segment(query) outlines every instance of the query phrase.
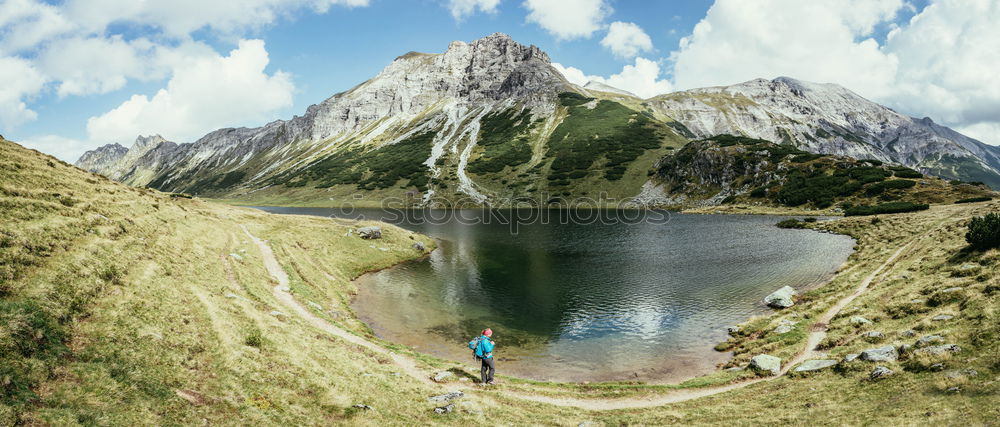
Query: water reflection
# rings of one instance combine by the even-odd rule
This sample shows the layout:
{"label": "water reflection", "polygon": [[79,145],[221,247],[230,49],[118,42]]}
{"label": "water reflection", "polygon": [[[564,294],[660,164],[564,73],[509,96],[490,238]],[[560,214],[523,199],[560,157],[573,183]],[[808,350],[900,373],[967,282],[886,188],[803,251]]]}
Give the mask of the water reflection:
{"label": "water reflection", "polygon": [[[563,380],[610,380],[614,379],[673,380],[708,370],[727,356],[710,349],[725,337],[724,326],[739,322],[763,308],[759,300],[781,286],[805,287],[826,279],[846,258],[854,243],[848,237],[774,227],[776,217],[673,215],[668,223],[592,224],[520,224],[515,235],[508,224],[467,223],[453,218],[438,224],[394,218],[380,211],[365,211],[369,219],[392,219],[399,225],[440,239],[440,247],[428,258],[359,278],[359,294],[352,307],[379,336],[432,354],[463,361],[469,358],[464,343],[476,332],[489,325],[496,333],[501,372],[538,379]],[[337,211],[317,209],[267,208],[282,213],[331,215]],[[466,219],[477,213],[465,212]]]}

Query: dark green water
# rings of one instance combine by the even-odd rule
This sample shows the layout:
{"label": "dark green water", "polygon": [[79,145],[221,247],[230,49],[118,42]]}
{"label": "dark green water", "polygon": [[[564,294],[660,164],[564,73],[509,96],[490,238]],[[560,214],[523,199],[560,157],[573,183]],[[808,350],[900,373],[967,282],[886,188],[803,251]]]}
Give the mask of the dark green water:
{"label": "dark green water", "polygon": [[[660,219],[669,214],[667,223],[560,223],[556,212],[547,223],[520,224],[515,235],[510,225],[477,223],[483,212],[468,210],[434,224],[378,210],[357,211],[369,219],[381,219],[440,239],[440,246],[430,257],[364,276],[358,281],[359,293],[352,305],[356,312],[381,337],[434,355],[472,363],[465,343],[486,326],[496,331],[498,369],[507,374],[537,379],[568,381],[636,379],[647,381],[673,381],[710,371],[729,356],[712,350],[716,343],[726,338],[724,328],[765,310],[761,299],[786,284],[800,289],[826,281],[848,257],[854,242],[848,237],[801,230],[786,230],[773,227],[779,217],[645,213]],[[344,214],[332,209],[294,208],[261,208],[272,212],[330,216]]]}

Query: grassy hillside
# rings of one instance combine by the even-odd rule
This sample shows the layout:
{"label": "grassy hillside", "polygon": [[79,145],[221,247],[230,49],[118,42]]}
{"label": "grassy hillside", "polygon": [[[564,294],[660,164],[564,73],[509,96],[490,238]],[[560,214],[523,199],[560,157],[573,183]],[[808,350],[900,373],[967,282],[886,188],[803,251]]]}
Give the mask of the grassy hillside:
{"label": "grassy hillside", "polygon": [[807,153],[792,146],[763,140],[727,135],[722,135],[690,143],[675,153],[664,157],[657,165],[654,180],[662,186],[665,192],[689,205],[703,204],[780,206],[795,208],[822,209],[834,208],[849,212],[860,206],[952,203],[961,199],[994,196],[994,192],[982,184],[944,181],[903,166],[886,164],[875,160],[859,160],[848,157]]}
{"label": "grassy hillside", "polygon": [[[6,141],[0,141],[0,285],[0,425],[250,425],[426,425],[550,425],[750,424],[987,424],[1000,418],[1000,326],[998,274],[1000,251],[967,251],[963,236],[970,217],[998,210],[1000,202],[985,202],[932,206],[928,211],[877,217],[850,217],[811,226],[854,235],[859,249],[830,283],[798,296],[794,307],[746,322],[725,347],[735,352],[732,368],[676,386],[633,383],[552,384],[501,377],[501,386],[483,390],[469,385],[476,369],[470,364],[441,361],[373,339],[345,304],[354,291],[350,277],[422,254],[410,247],[415,240],[431,246],[426,238],[383,224],[385,239],[366,242],[346,233],[357,225],[318,218],[275,216],[119,185]],[[787,361],[800,350],[821,313],[847,295],[876,270],[871,286],[832,320],[818,356],[834,358],[884,344],[912,344],[925,335],[939,335],[962,350],[931,359],[912,351],[885,365],[896,373],[877,382],[869,379],[874,362],[854,362],[808,375],[788,375],[766,382],[748,383],[757,376],[742,368],[751,356],[765,352]],[[286,304],[264,264],[269,257],[250,236],[264,238],[288,277],[292,297],[310,318]],[[457,388],[466,392],[450,413],[437,414],[428,398]],[[375,344],[363,343],[329,333],[329,327],[340,327]],[[439,386],[426,379],[444,369],[457,375]],[[650,407],[654,402],[700,394],[709,396]],[[773,332],[783,318],[793,323],[790,333]],[[855,326],[849,317],[861,315],[873,323]],[[881,338],[863,338],[867,331],[881,331]],[[954,317],[943,321],[930,320],[943,313]],[[737,388],[714,395],[717,386]]]}

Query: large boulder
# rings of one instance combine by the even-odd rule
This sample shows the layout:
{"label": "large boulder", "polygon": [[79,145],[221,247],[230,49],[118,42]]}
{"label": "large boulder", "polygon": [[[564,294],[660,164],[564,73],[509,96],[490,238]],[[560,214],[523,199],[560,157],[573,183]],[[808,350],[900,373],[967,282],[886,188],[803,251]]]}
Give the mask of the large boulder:
{"label": "large boulder", "polygon": [[764,302],[770,307],[775,308],[787,308],[794,305],[792,298],[795,294],[795,290],[789,286],[785,286],[776,291],[764,298]]}
{"label": "large boulder", "polygon": [[376,226],[366,226],[358,229],[359,236],[363,239],[380,239],[382,236],[382,231],[380,227]]}
{"label": "large boulder", "polygon": [[861,353],[859,357],[861,360],[875,362],[890,362],[898,360],[898,353],[895,347],[891,345],[865,350]]}
{"label": "large boulder", "polygon": [[771,375],[779,375],[781,368],[781,359],[777,357],[765,354],[752,357],[749,367],[754,371],[758,373],[765,373]]}

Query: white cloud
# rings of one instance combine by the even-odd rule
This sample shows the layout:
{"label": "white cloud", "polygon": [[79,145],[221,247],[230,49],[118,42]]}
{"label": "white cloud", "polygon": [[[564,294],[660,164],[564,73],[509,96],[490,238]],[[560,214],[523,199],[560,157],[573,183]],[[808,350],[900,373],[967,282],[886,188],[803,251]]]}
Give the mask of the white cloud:
{"label": "white cloud", "polygon": [[452,16],[456,21],[460,21],[466,17],[472,15],[478,10],[485,13],[496,13],[500,0],[448,0],[447,6]]}
{"label": "white cloud", "polygon": [[572,83],[582,86],[591,81],[602,83],[633,93],[643,98],[647,98],[673,91],[670,81],[663,79],[659,79],[661,72],[660,66],[657,62],[643,58],[637,57],[634,65],[625,65],[620,73],[605,77],[593,75],[587,75],[582,71],[573,67],[566,67],[558,63],[551,64]]}
{"label": "white cloud", "polygon": [[74,30],[77,27],[64,17],[57,7],[32,0],[6,0],[0,3],[0,50],[10,53],[33,47],[42,42]]}
{"label": "white cloud", "polygon": [[153,44],[144,39],[126,43],[119,35],[107,38],[95,37],[62,39],[49,44],[39,55],[37,61],[42,70],[58,82],[57,90],[58,96],[96,94],[104,93],[124,87],[128,79],[138,78],[145,79],[165,77],[164,70],[151,66],[148,56],[153,48]]}
{"label": "white cloud", "polygon": [[903,0],[770,0],[759,2],[748,2],[740,0],[718,0],[709,10],[705,18],[696,25],[691,36],[682,39],[679,51],[674,53],[674,74],[676,86],[682,89],[736,83],[757,78],[772,78],[784,75],[816,82],[835,82],[870,96],[886,95],[895,74],[897,59],[881,50],[876,41],[868,37],[877,23],[892,19],[903,6]]}
{"label": "white cloud", "polygon": [[632,58],[644,52],[648,52],[653,50],[653,46],[651,38],[645,33],[641,27],[633,23],[621,22],[614,22],[610,24],[608,33],[605,38],[601,41],[601,45],[611,50],[614,55],[623,58]]}
{"label": "white cloud", "polygon": [[276,111],[291,105],[294,88],[289,74],[279,71],[269,76],[264,70],[269,61],[263,40],[240,40],[239,47],[224,57],[219,56],[207,57],[201,56],[185,58],[176,68],[166,88],[159,90],[151,99],[144,95],[134,95],[116,108],[102,115],[90,118],[87,124],[88,137],[93,141],[116,142],[128,142],[140,134],[160,134],[177,141],[191,141],[216,128],[269,119]]}
{"label": "white cloud", "polygon": [[12,57],[0,57],[0,98],[0,121],[7,130],[27,121],[33,120],[37,117],[37,113],[29,108],[23,100],[24,98],[35,94],[41,90],[46,81],[45,77],[28,61],[20,58]]}
{"label": "white cloud", "polygon": [[84,152],[92,148],[93,144],[89,144],[82,141],[55,135],[40,135],[26,138],[16,142],[25,147],[37,150],[44,153],[52,155],[66,162],[71,163],[75,162]]}
{"label": "white cloud", "polygon": [[590,37],[593,33],[601,28],[604,18],[612,12],[611,7],[606,4],[604,0],[525,0],[523,6],[530,12],[525,20],[540,26],[559,40],[567,40]]}
{"label": "white cloud", "polygon": [[233,35],[274,23],[279,18],[300,9],[308,8],[318,13],[325,13],[334,5],[350,7],[369,5],[369,0],[252,0],[230,1],[180,0],[69,0],[65,8],[67,15],[87,28],[96,31],[116,22],[127,22],[159,28],[169,36],[182,37],[200,29],[209,28],[218,33]]}

